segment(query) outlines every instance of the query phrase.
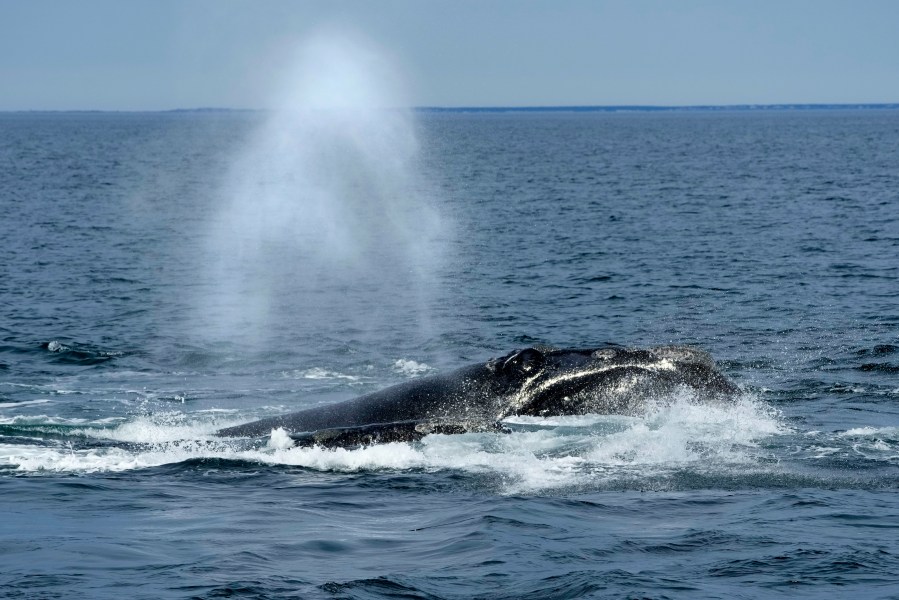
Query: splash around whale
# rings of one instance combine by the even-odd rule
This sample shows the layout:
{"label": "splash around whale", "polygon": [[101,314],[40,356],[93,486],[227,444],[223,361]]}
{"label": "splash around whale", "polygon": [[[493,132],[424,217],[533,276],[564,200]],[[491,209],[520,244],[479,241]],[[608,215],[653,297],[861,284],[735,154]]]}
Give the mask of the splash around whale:
{"label": "splash around whale", "polygon": [[561,349],[543,346],[531,347],[447,373],[413,380],[350,400],[265,419],[220,430],[217,435],[227,437],[262,437],[281,427],[300,446],[347,447],[402,441],[416,441],[431,433],[451,434],[488,431],[503,432],[502,420],[514,416],[549,416],[595,414],[639,415],[649,400],[663,398],[680,388],[687,388],[701,400],[719,402],[734,398],[740,389],[717,369],[710,355],[699,349],[683,346],[662,346],[640,349],[610,345],[586,349]]}

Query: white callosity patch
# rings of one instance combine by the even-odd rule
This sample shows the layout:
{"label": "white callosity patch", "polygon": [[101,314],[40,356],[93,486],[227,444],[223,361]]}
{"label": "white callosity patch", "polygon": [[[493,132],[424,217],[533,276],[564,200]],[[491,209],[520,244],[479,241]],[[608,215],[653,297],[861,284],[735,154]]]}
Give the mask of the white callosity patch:
{"label": "white callosity patch", "polygon": [[[512,405],[510,413],[518,412],[526,406],[535,398],[556,386],[564,386],[580,380],[589,380],[614,370],[639,369],[647,372],[674,371],[677,367],[670,359],[665,358],[652,362],[599,364],[588,368],[582,368],[572,371],[548,374],[544,371],[539,371],[524,382]],[[623,396],[635,385],[640,381],[635,377],[626,377],[618,381],[613,391],[616,395]],[[503,418],[503,413],[497,418]]]}
{"label": "white callosity patch", "polygon": [[630,424],[636,421],[636,417],[617,415],[607,415],[590,414],[586,415],[564,415],[544,417],[534,416],[523,416],[519,415],[513,416],[503,419],[503,423],[514,425],[525,425],[545,427],[584,427],[612,423],[623,423]]}

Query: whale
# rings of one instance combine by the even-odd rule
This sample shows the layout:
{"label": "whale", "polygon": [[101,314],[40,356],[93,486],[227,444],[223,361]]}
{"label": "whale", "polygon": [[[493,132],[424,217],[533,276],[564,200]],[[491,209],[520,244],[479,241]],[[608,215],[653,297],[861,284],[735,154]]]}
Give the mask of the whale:
{"label": "whale", "polygon": [[232,438],[257,438],[271,435],[274,430],[283,429],[297,446],[354,447],[393,442],[415,442],[430,434],[456,434],[472,432],[509,432],[502,422],[511,417],[527,416],[540,417],[593,414],[637,416],[644,413],[649,401],[663,401],[680,389],[685,389],[701,402],[725,402],[736,398],[739,388],[719,370],[708,352],[689,346],[664,346],[632,348],[611,344],[595,348],[563,349],[547,346],[533,346],[446,373],[418,378],[349,400],[264,419],[218,430],[216,436]]}

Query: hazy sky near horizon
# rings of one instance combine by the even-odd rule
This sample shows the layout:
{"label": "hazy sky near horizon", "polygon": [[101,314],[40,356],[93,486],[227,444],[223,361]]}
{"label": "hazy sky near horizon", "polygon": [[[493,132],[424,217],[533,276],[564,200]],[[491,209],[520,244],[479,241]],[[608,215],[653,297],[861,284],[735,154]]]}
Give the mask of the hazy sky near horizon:
{"label": "hazy sky near horizon", "polygon": [[0,0],[0,110],[148,110],[201,107],[266,108],[272,104],[272,89],[290,73],[296,46],[320,31],[350,31],[376,45],[405,81],[404,103],[422,106],[609,105],[631,104],[652,105],[899,102],[899,3],[891,0],[758,0],[741,2],[722,0],[517,0],[291,0],[79,0]]}

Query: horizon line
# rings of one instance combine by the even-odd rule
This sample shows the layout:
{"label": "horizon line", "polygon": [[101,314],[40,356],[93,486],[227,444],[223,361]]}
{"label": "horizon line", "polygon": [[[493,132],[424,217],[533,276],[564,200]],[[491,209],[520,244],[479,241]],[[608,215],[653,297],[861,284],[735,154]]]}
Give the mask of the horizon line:
{"label": "horizon line", "polygon": [[[861,102],[859,103],[762,103],[673,105],[657,104],[559,105],[480,105],[456,106],[424,105],[420,106],[385,108],[385,110],[410,110],[416,112],[450,113],[455,112],[642,112],[715,111],[794,110],[886,109],[899,109],[899,102]],[[164,109],[0,109],[0,114],[5,113],[167,113],[190,112],[272,112],[280,109],[263,108],[212,107],[168,108]]]}

